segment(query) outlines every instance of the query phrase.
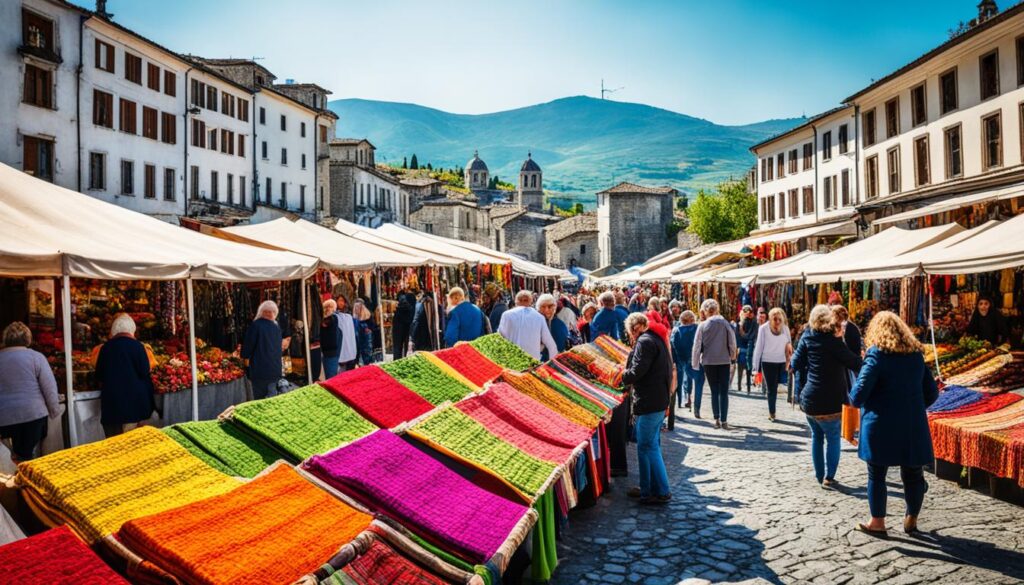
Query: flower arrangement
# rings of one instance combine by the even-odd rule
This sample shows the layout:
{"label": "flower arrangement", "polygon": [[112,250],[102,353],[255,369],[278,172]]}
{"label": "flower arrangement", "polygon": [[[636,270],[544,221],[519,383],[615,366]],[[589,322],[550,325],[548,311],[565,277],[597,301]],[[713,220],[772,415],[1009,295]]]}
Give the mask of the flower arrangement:
{"label": "flower arrangement", "polygon": [[[201,352],[197,352],[197,367],[198,381],[200,385],[225,383],[241,378],[245,373],[239,359],[215,347],[205,347]],[[156,393],[161,394],[172,393],[190,389],[192,385],[191,363],[186,352],[178,352],[169,357],[157,356],[158,365],[151,369],[151,375]]]}

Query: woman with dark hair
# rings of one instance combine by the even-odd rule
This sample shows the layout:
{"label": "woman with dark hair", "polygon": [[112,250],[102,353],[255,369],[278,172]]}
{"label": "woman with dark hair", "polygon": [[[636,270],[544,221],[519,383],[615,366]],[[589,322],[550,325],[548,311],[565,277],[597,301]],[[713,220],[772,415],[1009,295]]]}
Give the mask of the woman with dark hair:
{"label": "woman with dark hair", "polygon": [[415,313],[416,298],[412,293],[403,290],[399,294],[397,300],[397,306],[392,321],[392,350],[394,359],[400,359],[406,355],[411,333],[411,328]]}
{"label": "woman with dark hair", "polygon": [[332,299],[328,299],[323,304],[323,318],[320,329],[320,347],[322,354],[323,367],[325,379],[330,379],[337,375],[339,366],[339,358],[341,350],[342,338],[341,330],[338,325],[337,302]]}
{"label": "woman with dark hair", "polygon": [[0,438],[11,440],[11,458],[14,463],[33,459],[38,446],[47,435],[48,418],[55,418],[61,415],[62,408],[59,402],[57,385],[52,371],[45,357],[40,353],[31,349],[32,335],[28,327],[22,322],[13,322],[3,330],[3,347],[0,351]]}
{"label": "woman with dark hair", "polygon": [[984,296],[980,296],[967,328],[967,334],[974,336],[983,341],[989,341],[994,347],[1009,341],[1009,331],[1006,320],[999,309],[994,307],[991,298]]}

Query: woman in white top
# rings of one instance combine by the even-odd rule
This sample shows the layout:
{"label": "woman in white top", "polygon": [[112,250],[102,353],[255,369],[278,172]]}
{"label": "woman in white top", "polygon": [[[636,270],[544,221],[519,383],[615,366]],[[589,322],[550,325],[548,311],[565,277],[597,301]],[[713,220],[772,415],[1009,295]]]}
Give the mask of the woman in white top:
{"label": "woman in white top", "polygon": [[769,312],[767,322],[759,328],[755,345],[752,363],[753,371],[762,373],[762,383],[767,395],[770,421],[775,421],[777,392],[780,378],[790,360],[793,350],[790,333],[784,311],[779,308],[774,308]]}

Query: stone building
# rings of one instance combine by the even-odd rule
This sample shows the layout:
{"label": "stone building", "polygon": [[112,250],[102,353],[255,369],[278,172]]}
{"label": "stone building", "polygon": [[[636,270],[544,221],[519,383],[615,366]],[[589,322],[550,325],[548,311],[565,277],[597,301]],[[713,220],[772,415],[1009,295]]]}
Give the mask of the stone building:
{"label": "stone building", "polygon": [[546,254],[546,264],[553,267],[566,268],[573,264],[589,271],[598,268],[598,225],[596,213],[585,213],[555,223],[545,228]]}
{"label": "stone building", "polygon": [[444,183],[439,180],[427,177],[414,177],[400,180],[401,188],[409,194],[412,207],[415,209],[425,199],[444,196]]}
{"label": "stone building", "polygon": [[399,180],[375,167],[375,147],[366,139],[343,138],[330,141],[330,207],[332,215],[361,225],[376,227],[384,223],[393,222],[407,224],[409,220],[410,203],[408,193],[402,190]]}
{"label": "stone building", "polygon": [[496,250],[516,255],[535,262],[545,262],[546,253],[545,228],[562,221],[559,217],[547,214],[530,211],[517,207],[517,212],[506,214],[493,221],[496,229],[495,240]]}
{"label": "stone building", "polygon": [[598,193],[598,204],[597,219],[599,239],[599,263],[601,267],[610,266],[621,269],[640,263],[674,246],[674,238],[668,238],[666,227],[673,219],[673,202],[679,191],[670,187],[650,187],[623,182],[611,188]]}
{"label": "stone building", "polygon": [[516,202],[519,207],[538,212],[543,211],[543,188],[542,171],[538,164],[532,159],[532,153],[528,153],[528,158],[522,164],[520,171],[516,197]]}
{"label": "stone building", "polygon": [[480,159],[478,151],[475,151],[473,158],[466,163],[464,174],[464,183],[466,188],[471,190],[484,189],[488,189],[489,180],[490,176],[488,167],[484,161]]}

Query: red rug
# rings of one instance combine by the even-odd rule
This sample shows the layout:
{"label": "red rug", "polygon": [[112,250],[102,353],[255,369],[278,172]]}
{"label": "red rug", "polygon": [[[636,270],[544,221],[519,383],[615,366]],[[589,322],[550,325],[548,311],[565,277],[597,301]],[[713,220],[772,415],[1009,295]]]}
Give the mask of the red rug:
{"label": "red rug", "polygon": [[65,526],[61,526],[31,537],[0,547],[0,583],[20,584],[45,583],[49,585],[63,584],[72,585],[103,585],[107,584],[128,585],[128,582],[102,561],[99,556]]}
{"label": "red rug", "polygon": [[366,419],[383,428],[392,428],[417,417],[433,409],[432,405],[422,397],[400,383],[376,365],[371,365],[344,372],[320,384],[340,398]]}
{"label": "red rug", "polygon": [[485,383],[490,382],[497,378],[503,371],[502,367],[488,359],[471,345],[464,343],[451,348],[434,352],[434,355],[481,388]]}

